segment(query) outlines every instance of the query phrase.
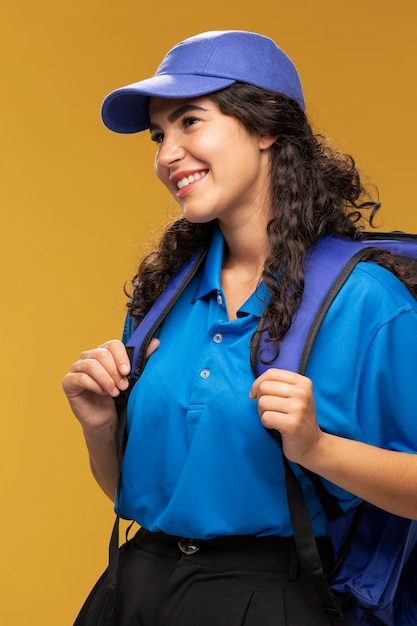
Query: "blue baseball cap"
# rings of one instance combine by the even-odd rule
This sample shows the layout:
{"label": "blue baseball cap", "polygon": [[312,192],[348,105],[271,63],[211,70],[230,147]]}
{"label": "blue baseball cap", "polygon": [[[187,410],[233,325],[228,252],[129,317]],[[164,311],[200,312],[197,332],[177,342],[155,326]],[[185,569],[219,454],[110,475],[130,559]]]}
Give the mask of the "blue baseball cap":
{"label": "blue baseball cap", "polygon": [[120,133],[135,133],[149,128],[149,96],[166,98],[188,98],[206,95],[225,88],[238,81],[276,92],[296,101],[304,111],[305,106],[301,83],[295,66],[286,54],[268,37],[255,33],[238,30],[206,32],[186,39],[175,46],[167,53],[153,77],[114,90],[104,99],[101,110],[103,122],[110,130]]}

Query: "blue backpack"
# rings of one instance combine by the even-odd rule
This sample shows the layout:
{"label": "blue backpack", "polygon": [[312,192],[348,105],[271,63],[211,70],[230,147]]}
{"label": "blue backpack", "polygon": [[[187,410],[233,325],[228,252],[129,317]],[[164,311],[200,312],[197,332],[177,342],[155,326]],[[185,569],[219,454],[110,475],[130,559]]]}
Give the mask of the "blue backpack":
{"label": "blue backpack", "polygon": [[[288,500],[295,540],[301,564],[308,574],[328,613],[330,624],[341,624],[344,618],[352,626],[378,625],[395,626],[417,626],[417,522],[390,514],[364,502],[343,514],[336,501],[328,493],[317,475],[303,470],[313,483],[327,517],[335,556],[335,566],[330,574],[323,571],[301,486],[284,454],[283,456]],[[369,249],[383,249],[414,260],[417,270],[417,236],[400,233],[367,233],[365,241],[355,241],[327,236],[322,238],[309,253],[305,274],[305,291],[296,317],[281,343],[281,350],[278,358],[271,363],[273,346],[266,335],[262,338],[259,351],[265,358],[261,361],[257,355],[251,355],[255,376],[269,368],[277,367],[294,371],[304,374],[316,335],[333,300],[357,263],[369,255]],[[132,364],[131,386],[137,381],[146,363],[146,350],[154,334],[204,260],[205,251],[200,251],[174,276],[130,338],[126,345]],[[270,431],[271,435],[280,442],[278,431]],[[115,572],[116,565],[110,571]]]}

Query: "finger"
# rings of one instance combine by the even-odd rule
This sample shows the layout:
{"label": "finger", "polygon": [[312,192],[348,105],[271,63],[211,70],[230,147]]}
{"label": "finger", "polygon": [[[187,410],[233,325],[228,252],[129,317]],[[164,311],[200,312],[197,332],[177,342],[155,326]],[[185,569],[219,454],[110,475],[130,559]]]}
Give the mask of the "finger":
{"label": "finger", "polygon": [[80,356],[79,361],[90,360],[96,360],[102,364],[103,366],[116,381],[127,376],[130,371],[130,361],[125,347],[123,343],[117,340],[113,340],[103,344],[97,348],[83,352]]}
{"label": "finger", "polygon": [[257,398],[258,402],[258,406],[270,408],[272,410],[287,412],[297,412],[310,410],[314,403],[314,396],[311,384],[305,383],[297,385],[288,385],[284,383],[277,383],[266,381],[260,385]]}
{"label": "finger", "polygon": [[146,352],[146,358],[148,358],[156,351],[160,344],[160,343],[159,339],[155,338],[152,338]]}
{"label": "finger", "polygon": [[260,415],[268,411],[271,412],[275,412],[283,414],[288,414],[296,410],[296,401],[289,397],[285,397],[274,395],[261,395],[258,399],[258,411]]}
{"label": "finger", "polygon": [[64,376],[62,384],[64,391],[68,399],[73,399],[87,392],[89,392],[101,396],[111,395],[113,397],[119,395],[120,391],[113,385],[107,390],[94,379],[85,372],[71,372]]}
{"label": "finger", "polygon": [[108,350],[111,355],[112,355],[117,368],[120,373],[125,376],[129,374],[131,367],[129,358],[126,349],[125,345],[119,340],[111,340],[102,344],[98,349],[103,349]]}
{"label": "finger", "polygon": [[260,393],[260,387],[266,382],[279,382],[291,386],[302,384],[305,381],[309,381],[305,377],[297,373],[291,371],[274,368],[270,368],[255,380],[250,391],[250,398],[254,399],[258,397]]}
{"label": "finger", "polygon": [[286,383],[281,381],[269,380],[264,380],[259,383],[257,390],[257,396],[259,400],[263,396],[271,396],[285,398],[289,398],[293,396],[297,393],[297,386],[292,384]]}
{"label": "finger", "polygon": [[[127,389],[128,383],[127,377],[120,374],[112,355],[107,349],[99,348],[92,351],[82,353],[78,361],[71,366],[70,373],[79,374],[84,374],[95,382],[104,392],[114,396],[118,394],[119,390]],[[89,389],[91,383],[87,383],[87,378],[80,376],[80,384],[86,384]]]}
{"label": "finger", "polygon": [[288,414],[274,411],[266,411],[260,414],[260,419],[262,424],[265,428],[279,431],[281,434],[286,432],[286,430],[291,426],[288,422]]}
{"label": "finger", "polygon": [[299,381],[298,375],[294,375],[294,373],[286,370],[282,370],[271,368],[265,372],[255,380],[251,388],[250,397],[253,399],[257,397],[262,393],[268,393],[271,388],[271,385],[282,385],[282,392],[285,396],[288,392],[289,385],[293,386]]}

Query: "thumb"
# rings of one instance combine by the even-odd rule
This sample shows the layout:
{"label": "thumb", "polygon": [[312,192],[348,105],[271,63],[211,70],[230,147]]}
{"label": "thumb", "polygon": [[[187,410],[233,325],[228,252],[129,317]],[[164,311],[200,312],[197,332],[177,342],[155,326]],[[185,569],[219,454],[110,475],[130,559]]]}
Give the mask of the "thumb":
{"label": "thumb", "polygon": [[146,354],[146,358],[149,358],[155,351],[158,347],[159,347],[160,343],[159,339],[155,338],[153,338],[150,342],[149,346],[148,346]]}

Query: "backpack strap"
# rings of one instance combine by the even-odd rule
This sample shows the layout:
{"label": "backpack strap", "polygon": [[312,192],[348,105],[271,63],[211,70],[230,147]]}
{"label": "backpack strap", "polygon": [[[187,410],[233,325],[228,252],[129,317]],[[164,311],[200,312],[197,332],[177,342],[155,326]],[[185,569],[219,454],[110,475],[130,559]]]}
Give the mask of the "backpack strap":
{"label": "backpack strap", "polygon": [[[305,266],[305,288],[302,301],[292,325],[281,342],[281,351],[277,358],[273,359],[273,347],[265,334],[261,340],[257,372],[261,373],[270,367],[277,367],[305,374],[307,365],[316,336],[332,302],[358,262],[368,255],[370,249],[382,248],[399,255],[417,258],[417,237],[404,235],[395,240],[387,239],[383,236],[375,241],[371,235],[367,241],[354,241],[325,236],[314,247],[308,255]],[[343,619],[343,614],[324,573],[301,484],[295,474],[288,460],[282,452],[288,503],[297,551],[301,562],[325,608],[331,624],[340,624]],[[328,493],[318,476],[304,468],[301,468],[314,485],[319,498],[327,515],[331,519],[341,512],[336,501]],[[277,431],[268,430],[281,446],[281,436]]]}
{"label": "backpack strap", "polygon": [[172,278],[127,341],[126,348],[131,364],[131,372],[129,378],[129,388],[121,393],[115,400],[119,418],[116,438],[120,467],[123,454],[123,443],[125,435],[126,415],[126,408],[129,395],[135,383],[142,373],[146,363],[146,353],[150,342],[156,331],[198,270],[207,254],[207,249],[200,249],[180,269]]}
{"label": "backpack strap", "polygon": [[132,386],[137,381],[141,374],[146,362],[146,352],[150,342],[157,329],[165,318],[198,270],[202,263],[207,253],[207,249],[201,249],[184,265],[180,269],[173,277],[157,299],[129,339],[126,345],[128,351],[131,355],[131,364],[132,366],[130,380]]}
{"label": "backpack strap", "polygon": [[[171,280],[131,336],[126,345],[127,350],[131,364],[131,370],[128,389],[120,394],[115,400],[118,416],[118,426],[116,436],[116,443],[120,469],[121,467],[124,449],[127,405],[128,397],[133,386],[142,373],[146,363],[146,351],[155,332],[200,267],[207,253],[207,249],[201,249],[187,262]],[[115,607],[115,591],[117,583],[119,552],[120,498],[120,471],[115,500],[118,506],[109,544],[109,559],[106,577],[107,596],[104,609],[110,617]]]}
{"label": "backpack strap", "polygon": [[380,238],[370,232],[365,240],[357,241],[330,236],[323,237],[308,252],[304,265],[305,287],[301,303],[292,324],[282,340],[280,355],[275,359],[275,349],[265,332],[261,341],[256,369],[259,375],[272,366],[304,374],[314,341],[321,324],[333,300],[358,262],[368,255],[370,249],[385,249],[402,256],[417,258],[417,236],[401,234],[391,234],[396,239],[388,239],[389,234],[380,234]]}
{"label": "backpack strap", "polygon": [[[331,303],[357,263],[367,252],[361,244],[346,240],[341,240],[331,237],[325,237],[318,242],[308,255],[305,265],[305,287],[302,301],[292,325],[282,340],[280,354],[271,364],[273,346],[266,335],[262,337],[259,352],[258,372],[261,373],[270,367],[276,367],[304,373],[314,341],[322,321]],[[301,484],[297,478],[287,458],[282,452],[288,503],[297,551],[303,568],[309,577],[327,613],[332,624],[341,624],[344,615],[326,579],[312,527]],[[309,477],[313,481],[322,498],[327,498],[321,502],[334,515],[341,512],[337,502],[333,501],[325,489],[320,489],[320,479],[311,473]],[[281,437],[279,431],[269,430],[270,435],[281,445]]]}

